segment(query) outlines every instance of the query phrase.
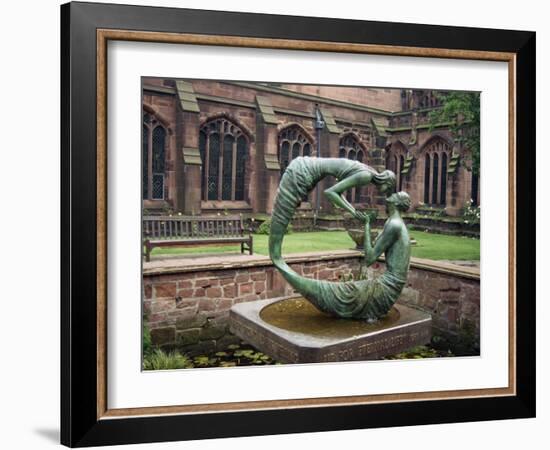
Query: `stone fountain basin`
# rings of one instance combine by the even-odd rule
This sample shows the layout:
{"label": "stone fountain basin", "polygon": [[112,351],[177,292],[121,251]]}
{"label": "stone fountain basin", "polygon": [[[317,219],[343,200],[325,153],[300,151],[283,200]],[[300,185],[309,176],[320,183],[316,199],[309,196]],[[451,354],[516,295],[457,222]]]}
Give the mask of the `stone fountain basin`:
{"label": "stone fountain basin", "polygon": [[372,324],[362,320],[335,318],[319,311],[309,302],[300,296],[290,296],[235,304],[230,311],[230,331],[274,359],[285,363],[303,363],[372,360],[404,351],[415,346],[428,343],[431,338],[431,315],[402,305],[396,305],[386,317]]}
{"label": "stone fountain basin", "polygon": [[[364,233],[365,235],[364,229],[346,229],[348,234],[356,244],[356,249],[361,250],[364,248]],[[374,242],[379,233],[379,230],[371,230],[371,242]]]}

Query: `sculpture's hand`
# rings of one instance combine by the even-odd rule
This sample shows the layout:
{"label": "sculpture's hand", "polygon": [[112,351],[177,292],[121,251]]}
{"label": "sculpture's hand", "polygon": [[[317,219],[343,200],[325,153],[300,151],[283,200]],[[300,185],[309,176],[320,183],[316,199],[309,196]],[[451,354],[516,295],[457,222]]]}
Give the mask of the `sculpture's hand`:
{"label": "sculpture's hand", "polygon": [[365,224],[371,223],[370,222],[370,215],[356,210],[355,211],[353,215],[354,217],[355,218],[361,221]]}

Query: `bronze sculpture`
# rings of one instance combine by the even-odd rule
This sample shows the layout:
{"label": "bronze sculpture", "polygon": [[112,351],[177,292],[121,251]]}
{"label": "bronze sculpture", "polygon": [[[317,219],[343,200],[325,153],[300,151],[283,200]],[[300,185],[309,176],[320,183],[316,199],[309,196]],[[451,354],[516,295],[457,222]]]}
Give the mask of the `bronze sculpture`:
{"label": "bronze sculpture", "polygon": [[[395,175],[389,170],[379,173],[371,167],[359,162],[341,158],[320,158],[298,157],[294,159],[283,174],[276,197],[271,222],[269,249],[271,259],[286,281],[320,310],[342,318],[366,319],[372,321],[380,319],[388,313],[399,296],[406,282],[410,257],[410,242],[408,232],[400,214],[411,206],[408,194],[404,192],[395,193],[386,198],[388,217],[383,230],[377,238],[373,246],[370,239],[370,220],[369,216],[356,210],[342,195],[348,189],[373,183],[382,193],[389,194],[395,187]],[[287,265],[281,254],[282,241],[287,227],[302,199],[316,186],[319,181],[329,175],[336,177],[337,183],[323,192],[334,205],[345,210],[365,223],[365,261],[367,265],[373,264],[381,254],[385,252],[386,264],[386,271],[381,275],[371,280],[361,280],[341,282],[334,282],[310,279],[300,276]]]}

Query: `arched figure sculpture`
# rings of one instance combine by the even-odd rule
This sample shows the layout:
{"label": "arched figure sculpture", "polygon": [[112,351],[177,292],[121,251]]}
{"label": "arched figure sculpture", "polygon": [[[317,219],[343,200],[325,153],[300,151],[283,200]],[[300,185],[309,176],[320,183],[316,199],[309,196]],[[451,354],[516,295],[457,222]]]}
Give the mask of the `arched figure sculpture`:
{"label": "arched figure sculpture", "polygon": [[[296,157],[283,174],[276,197],[271,222],[269,241],[269,249],[271,260],[289,284],[322,311],[343,318],[365,319],[373,321],[385,316],[398,298],[406,282],[410,258],[410,242],[408,232],[400,213],[409,209],[410,201],[408,194],[404,192],[394,193],[386,199],[387,205],[388,217],[383,230],[376,240],[373,247],[370,238],[370,217],[358,211],[341,195],[348,189],[372,183],[383,193],[391,192],[395,184],[395,175],[390,170],[379,173],[371,167],[359,162],[341,158],[322,158]],[[317,184],[320,180],[329,175],[336,177],[338,183],[323,192],[334,205],[344,209],[365,223],[365,261],[367,265],[373,264],[381,254],[385,253],[386,271],[375,279],[340,282],[333,282],[302,277],[290,268],[283,259],[281,253],[282,241],[287,227],[301,201]]]}

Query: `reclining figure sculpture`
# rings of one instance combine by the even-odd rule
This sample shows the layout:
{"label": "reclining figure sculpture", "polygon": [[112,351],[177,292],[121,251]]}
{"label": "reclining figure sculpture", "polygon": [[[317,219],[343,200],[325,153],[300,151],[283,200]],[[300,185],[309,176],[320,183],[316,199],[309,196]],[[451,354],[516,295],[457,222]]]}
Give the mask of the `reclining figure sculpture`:
{"label": "reclining figure sculpture", "polygon": [[[385,199],[388,216],[383,229],[373,245],[370,238],[370,217],[354,208],[342,194],[348,189],[373,183],[381,193],[388,194],[395,188],[395,174],[389,170],[379,173],[371,167],[360,162],[341,158],[324,158],[298,157],[293,159],[282,176],[275,200],[271,222],[269,241],[269,251],[272,262],[289,284],[320,310],[340,318],[360,319],[375,321],[385,316],[398,298],[406,282],[410,258],[410,241],[408,231],[400,215],[410,207],[410,198],[406,192],[393,193]],[[286,264],[281,253],[282,241],[288,225],[301,201],[323,178],[330,175],[336,177],[337,183],[324,191],[331,203],[347,211],[365,223],[365,241],[364,258],[367,266],[372,265],[382,253],[385,253],[386,271],[375,279],[338,282],[310,279],[299,275]]]}

